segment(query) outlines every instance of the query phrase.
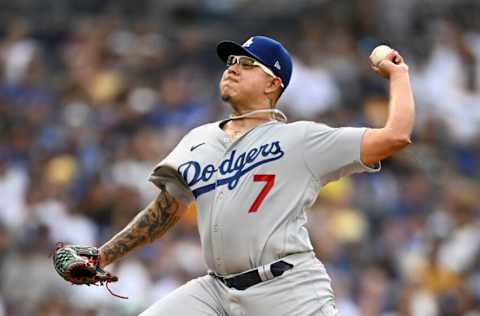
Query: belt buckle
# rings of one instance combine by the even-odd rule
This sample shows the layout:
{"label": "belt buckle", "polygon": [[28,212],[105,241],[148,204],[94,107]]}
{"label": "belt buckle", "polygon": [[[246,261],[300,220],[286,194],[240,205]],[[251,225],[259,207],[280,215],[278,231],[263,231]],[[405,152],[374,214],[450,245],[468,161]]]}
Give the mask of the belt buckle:
{"label": "belt buckle", "polygon": [[233,278],[222,278],[223,282],[227,287],[232,288],[234,286],[233,282]]}
{"label": "belt buckle", "polygon": [[217,279],[225,285],[230,288],[232,288],[234,286],[232,278],[225,278],[216,274],[212,272],[211,271],[210,275]]}

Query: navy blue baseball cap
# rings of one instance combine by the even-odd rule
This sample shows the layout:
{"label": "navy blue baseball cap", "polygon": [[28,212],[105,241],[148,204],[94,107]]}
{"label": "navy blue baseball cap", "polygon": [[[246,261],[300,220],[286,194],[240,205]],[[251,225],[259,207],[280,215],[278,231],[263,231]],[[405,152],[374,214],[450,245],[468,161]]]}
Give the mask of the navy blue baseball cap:
{"label": "navy blue baseball cap", "polygon": [[292,72],[292,58],[288,52],[281,43],[271,38],[264,36],[254,36],[250,38],[242,45],[232,41],[222,41],[217,46],[217,53],[222,61],[227,62],[227,58],[231,55],[243,55],[251,57],[258,61],[267,67],[277,76],[281,79],[285,90],[290,81]]}

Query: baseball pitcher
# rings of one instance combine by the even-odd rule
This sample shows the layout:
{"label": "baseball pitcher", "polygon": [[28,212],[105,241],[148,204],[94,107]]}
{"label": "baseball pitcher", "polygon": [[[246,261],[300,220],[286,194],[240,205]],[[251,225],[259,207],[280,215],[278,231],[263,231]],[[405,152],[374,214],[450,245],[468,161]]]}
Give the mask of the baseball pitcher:
{"label": "baseball pitcher", "polygon": [[[338,315],[330,280],[324,266],[315,256],[305,225],[307,220],[306,211],[314,201],[321,187],[331,181],[356,172],[375,172],[380,170],[380,161],[408,145],[414,121],[414,103],[409,80],[408,68],[399,54],[394,50],[371,68],[389,81],[390,93],[389,116],[384,128],[334,128],[318,123],[307,121],[288,123],[284,114],[274,107],[289,83],[292,71],[292,62],[289,53],[279,42],[265,36],[253,36],[242,45],[225,40],[217,45],[219,58],[227,65],[220,82],[220,93],[223,100],[231,106],[232,115],[227,119],[198,127],[189,132],[169,155],[154,168],[150,179],[160,190],[158,196],[120,232],[98,249],[90,247],[85,251],[74,246],[61,247],[54,258],[58,272],[68,280],[75,282],[85,270],[91,280],[106,281],[104,267],[140,246],[158,239],[178,221],[191,203],[196,201],[198,226],[204,258],[208,268],[206,275],[188,282],[143,312],[140,316],[180,315],[199,316],[323,315],[328,316]],[[107,273],[107,282],[115,277]]]}

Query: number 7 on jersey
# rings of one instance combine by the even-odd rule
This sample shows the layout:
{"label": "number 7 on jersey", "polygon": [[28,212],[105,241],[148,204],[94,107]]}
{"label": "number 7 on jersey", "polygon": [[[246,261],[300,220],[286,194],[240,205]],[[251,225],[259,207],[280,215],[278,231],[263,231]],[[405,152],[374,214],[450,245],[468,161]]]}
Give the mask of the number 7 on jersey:
{"label": "number 7 on jersey", "polygon": [[260,205],[263,201],[273,186],[274,184],[275,179],[275,175],[269,174],[256,174],[253,178],[254,183],[255,182],[266,182],[264,186],[257,197],[254,201],[249,210],[249,213],[255,213],[258,209]]}

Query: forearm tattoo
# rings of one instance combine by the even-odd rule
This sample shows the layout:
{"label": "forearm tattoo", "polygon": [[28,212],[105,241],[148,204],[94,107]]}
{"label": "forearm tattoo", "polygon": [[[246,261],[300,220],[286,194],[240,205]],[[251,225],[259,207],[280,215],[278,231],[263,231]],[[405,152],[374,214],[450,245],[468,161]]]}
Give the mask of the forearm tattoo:
{"label": "forearm tattoo", "polygon": [[153,241],[161,237],[167,231],[178,222],[181,216],[180,205],[178,201],[171,195],[163,187],[157,198],[144,209],[121,231],[100,248],[102,266],[105,266],[128,253],[139,246]]}

